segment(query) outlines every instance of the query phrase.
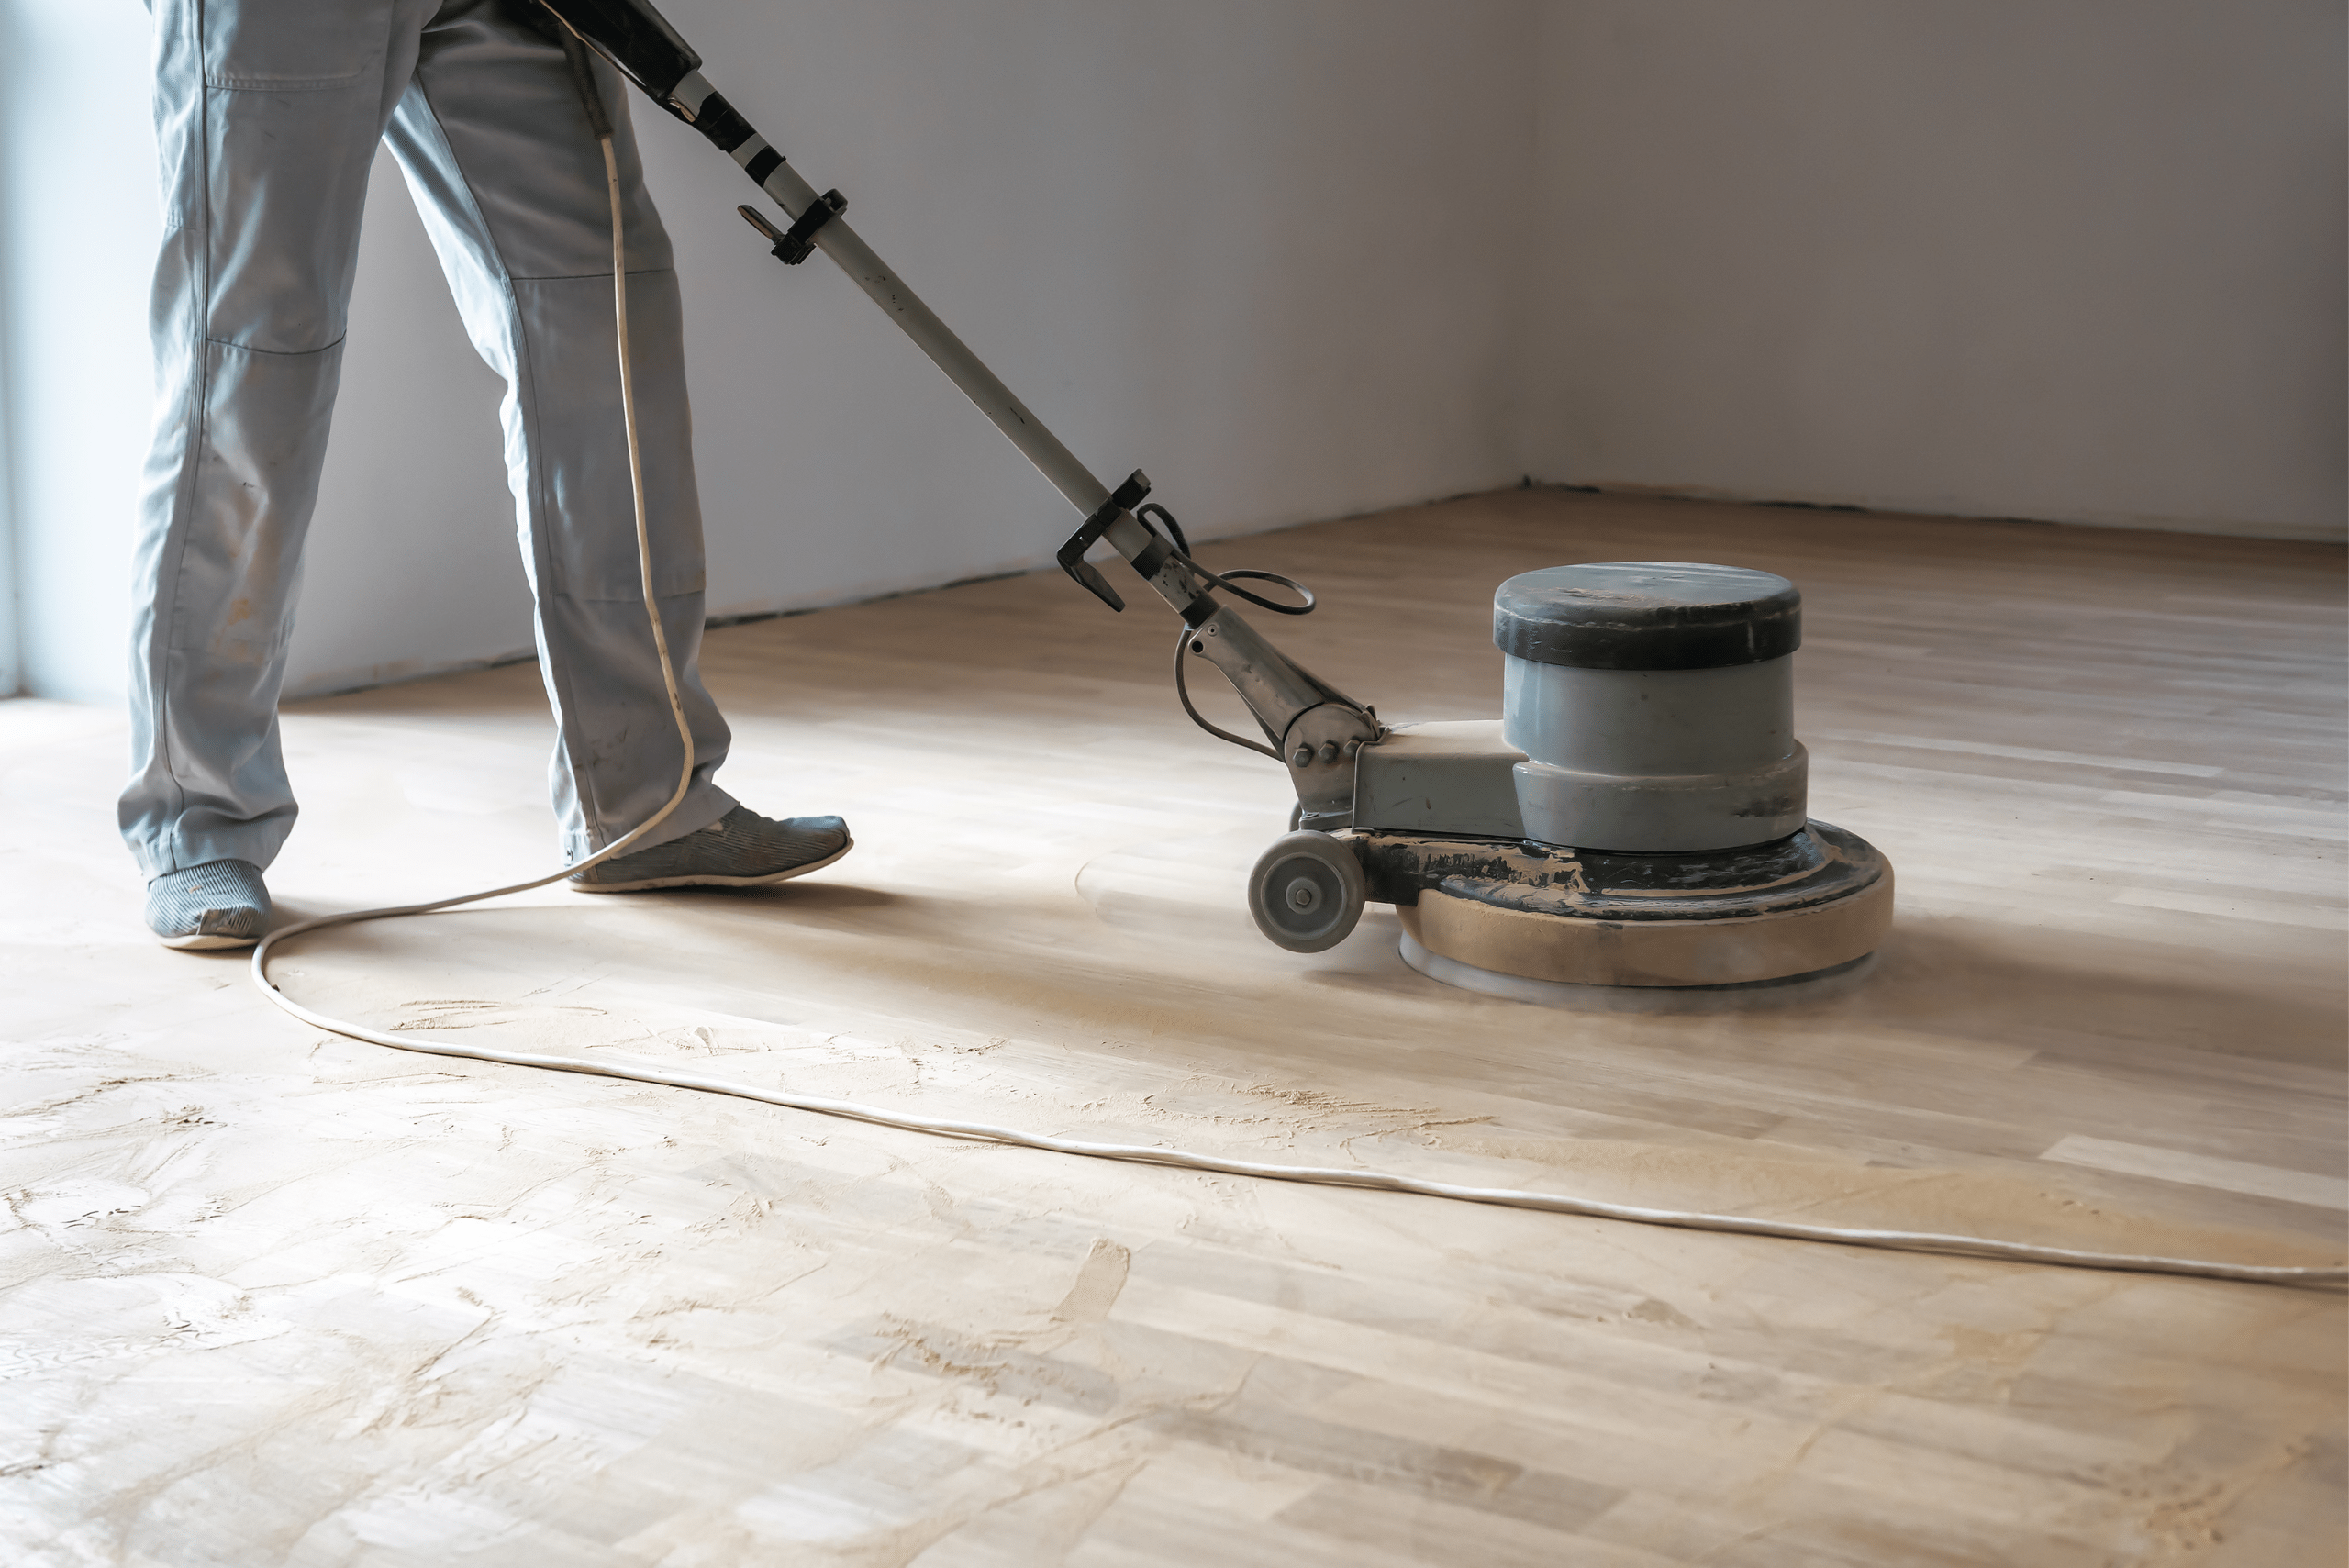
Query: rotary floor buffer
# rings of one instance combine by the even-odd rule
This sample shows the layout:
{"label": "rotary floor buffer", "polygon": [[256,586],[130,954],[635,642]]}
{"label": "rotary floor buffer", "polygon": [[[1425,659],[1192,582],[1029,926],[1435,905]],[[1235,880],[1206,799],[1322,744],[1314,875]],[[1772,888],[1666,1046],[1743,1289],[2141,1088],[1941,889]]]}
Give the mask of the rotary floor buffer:
{"label": "rotary floor buffer", "polygon": [[[1292,951],[1320,951],[1348,936],[1369,901],[1397,907],[1407,962],[1451,983],[1508,990],[1512,983],[1702,987],[1776,980],[1854,964],[1874,950],[1891,920],[1893,876],[1886,859],[1855,835],[1806,817],[1807,755],[1793,733],[1791,658],[1800,639],[1799,593],[1770,573],[1692,563],[1617,562],[1564,566],[1511,578],[1496,595],[1493,637],[1507,656],[1502,720],[1391,726],[1275,649],[1219,594],[1280,614],[1309,611],[1312,596],[1275,573],[1212,572],[1193,559],[1181,528],[1138,471],[1113,489],[1096,478],[874,253],[846,222],[841,192],[818,193],[701,75],[701,59],[644,0],[540,0],[657,104],[728,153],[791,221],[781,228],[747,205],[738,209],[788,266],[820,250],[858,284],[1084,516],[1057,561],[1114,611],[1125,605],[1086,552],[1105,543],[1182,618],[1174,672],[1184,709],[1204,728],[1286,767],[1297,797],[1289,833],[1265,851],[1249,879],[1250,912],[1264,936]],[[1263,732],[1261,740],[1222,730],[1199,715],[1184,684],[1187,658],[1209,662],[1230,682]],[[1295,604],[1262,596],[1243,580],[1298,592]]]}

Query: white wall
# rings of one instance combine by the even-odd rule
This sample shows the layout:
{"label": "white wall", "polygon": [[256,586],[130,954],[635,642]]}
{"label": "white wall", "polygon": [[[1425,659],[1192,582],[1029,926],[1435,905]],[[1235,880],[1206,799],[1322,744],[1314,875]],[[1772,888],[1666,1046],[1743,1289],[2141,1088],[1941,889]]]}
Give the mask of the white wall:
{"label": "white wall", "polygon": [[[818,183],[846,190],[855,223],[1077,452],[1111,481],[1141,465],[1194,533],[1219,535],[1514,482],[1515,312],[1530,237],[1533,0],[1292,0],[1272,6],[1243,0],[828,0],[783,7],[672,0],[663,8],[709,61],[708,75]],[[637,124],[682,270],[714,614],[817,606],[1045,562],[1077,518],[956,392],[828,262],[782,270],[732,210],[757,193],[693,131],[638,104]],[[384,159],[373,185],[333,443],[311,543],[290,684],[315,691],[508,653],[530,641],[494,416],[498,386],[471,353],[395,169]],[[133,0],[0,0],[42,32],[37,55],[134,105],[122,148],[77,141],[82,117],[36,125],[34,141],[86,235],[105,211],[106,270],[68,286],[82,259],[41,237],[43,283],[72,295],[72,318],[11,358],[72,366],[90,385],[48,403],[38,422],[75,428],[83,461],[30,460],[31,593],[81,617],[33,626],[33,690],[91,696],[118,689],[131,482],[146,428],[143,298],[156,205],[142,109],[145,17]]]}
{"label": "white wall", "polygon": [[[2339,0],[668,0],[720,84],[818,183],[845,189],[856,224],[1105,478],[1146,466],[1188,526],[1211,536],[1537,478],[1991,515],[2341,538],[2343,477],[2343,53]],[[748,185],[688,129],[648,111],[637,118],[683,273],[715,613],[808,606],[1044,562],[1073,517],[991,428],[827,263],[782,271],[731,213]],[[135,0],[0,0],[0,361],[26,687],[98,699],[120,690],[131,503],[149,417],[144,299],[157,223],[144,88],[147,17]],[[292,674],[311,691],[510,654],[529,641],[494,417],[498,386],[466,345],[403,187],[380,163]]]}
{"label": "white wall", "polygon": [[0,472],[0,512],[9,524],[22,684],[41,695],[105,698],[120,690],[127,666],[128,525],[147,438],[151,387],[146,351],[147,290],[159,228],[144,71],[150,22],[136,0],[0,0],[0,411],[7,467]]}
{"label": "white wall", "polygon": [[1537,475],[1585,483],[1941,512],[2336,539],[2344,533],[2344,30],[2336,0],[1563,0],[1543,12],[1539,245],[1526,463]]}
{"label": "white wall", "polygon": [[289,669],[289,692],[336,690],[518,655],[531,648],[530,600],[519,557],[497,411],[505,386],[472,349],[398,166],[386,150],[378,154],[371,178],[340,393],[305,562],[303,595]]}
{"label": "white wall", "polygon": [[[1108,480],[1146,466],[1170,505],[1204,533],[1229,533],[1514,480],[1511,370],[1531,144],[1531,6],[1379,0],[898,3],[758,8],[682,0],[674,12],[730,96],[818,183],[846,190],[853,220],[976,350]],[[778,269],[733,214],[740,180],[685,127],[641,122],[685,273],[707,509],[729,530],[714,559],[756,586],[718,609],[806,602],[1044,562],[1075,519],[1013,450],[836,271]]]}
{"label": "white wall", "polygon": [[[0,697],[15,695],[21,689],[21,639],[18,625],[14,523],[16,473],[9,452],[12,356],[6,350],[12,334],[10,278],[15,259],[5,216],[0,216]],[[10,213],[13,186],[21,177],[7,151],[23,141],[22,128],[7,106],[15,98],[13,74],[6,62],[22,56],[28,47],[19,35],[18,18],[12,8],[0,5],[0,215]]]}

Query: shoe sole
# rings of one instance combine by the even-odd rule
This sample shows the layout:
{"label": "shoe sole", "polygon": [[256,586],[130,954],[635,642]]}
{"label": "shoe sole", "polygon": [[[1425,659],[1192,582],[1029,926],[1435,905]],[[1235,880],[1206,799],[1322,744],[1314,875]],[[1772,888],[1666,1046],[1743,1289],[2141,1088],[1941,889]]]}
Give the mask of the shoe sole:
{"label": "shoe sole", "polygon": [[244,936],[194,933],[189,935],[159,938],[164,947],[179,951],[213,951],[253,947],[260,941],[259,935]]}
{"label": "shoe sole", "polygon": [[690,887],[716,887],[737,888],[767,885],[796,878],[832,865],[855,847],[852,838],[829,856],[776,873],[745,877],[703,874],[657,878],[614,884],[591,884],[573,881],[567,884],[573,891],[589,894],[610,894]]}

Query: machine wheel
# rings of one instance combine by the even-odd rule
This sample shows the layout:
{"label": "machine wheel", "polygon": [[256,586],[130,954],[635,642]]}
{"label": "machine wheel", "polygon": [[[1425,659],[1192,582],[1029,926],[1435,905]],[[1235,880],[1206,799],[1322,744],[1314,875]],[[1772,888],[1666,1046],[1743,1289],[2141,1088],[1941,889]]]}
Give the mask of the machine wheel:
{"label": "machine wheel", "polygon": [[1292,832],[1270,845],[1256,863],[1249,881],[1249,909],[1260,931],[1277,946],[1297,952],[1319,952],[1338,944],[1354,929],[1366,901],[1366,881],[1359,861],[1349,846],[1328,834],[1310,830]]}

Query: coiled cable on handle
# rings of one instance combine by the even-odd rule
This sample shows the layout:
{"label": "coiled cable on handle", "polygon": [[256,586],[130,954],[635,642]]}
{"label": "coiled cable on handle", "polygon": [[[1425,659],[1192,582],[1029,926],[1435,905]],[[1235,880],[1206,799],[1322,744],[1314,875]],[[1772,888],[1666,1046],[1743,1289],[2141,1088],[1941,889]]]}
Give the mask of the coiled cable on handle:
{"label": "coiled cable on handle", "polygon": [[[1477,1187],[1363,1168],[1293,1165],[1240,1160],[1172,1147],[1097,1142],[894,1110],[858,1102],[763,1088],[655,1064],[437,1043],[362,1027],[314,1010],[286,995],[268,976],[268,958],[278,944],[306,933],[361,922],[426,914],[542,887],[629,850],[674,811],[690,790],[696,751],[653,588],[646,497],[633,387],[627,306],[623,202],[613,138],[582,48],[565,32],[566,47],[602,150],[611,213],[615,327],[640,583],[650,629],[683,753],[678,783],[669,800],[650,818],[584,860],[534,880],[426,903],[329,915],[284,927],[267,935],[253,951],[250,976],[271,1003],[316,1028],[404,1051],[586,1074],[715,1094],[903,1130],[1071,1155],[1253,1178],[1389,1191],[1585,1218],[1908,1251],[1954,1254],[2027,1263],[2184,1275],[2264,1284],[2349,1284],[2349,1269],[2230,1264],[2210,1261],[2086,1251],[1960,1235],[1816,1226],[1731,1215],[1647,1208],[1530,1190]],[[1272,573],[1233,573],[1217,581],[1242,575],[1289,584]]]}

